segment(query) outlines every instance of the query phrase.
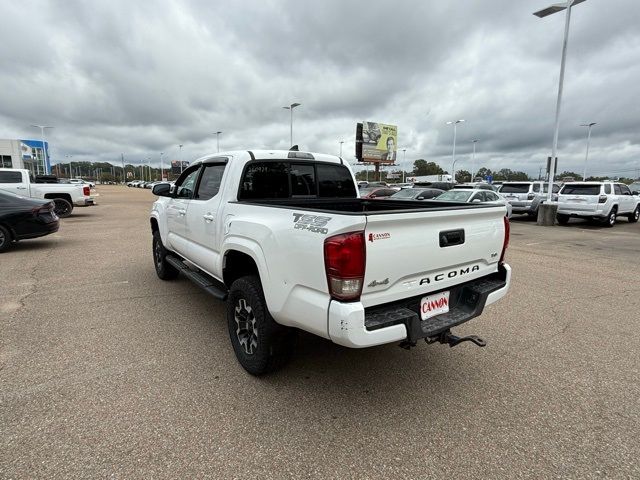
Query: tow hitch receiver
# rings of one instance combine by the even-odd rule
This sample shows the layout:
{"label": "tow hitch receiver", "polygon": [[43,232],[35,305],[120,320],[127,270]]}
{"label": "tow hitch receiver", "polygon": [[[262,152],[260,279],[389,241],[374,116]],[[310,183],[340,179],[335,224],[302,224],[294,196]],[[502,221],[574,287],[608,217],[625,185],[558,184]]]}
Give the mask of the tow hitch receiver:
{"label": "tow hitch receiver", "polygon": [[444,344],[448,344],[451,348],[463,342],[469,341],[473,343],[479,347],[486,347],[486,341],[478,336],[472,335],[461,337],[455,335],[449,330],[448,330],[433,337],[425,337],[425,343],[430,344],[437,342]]}

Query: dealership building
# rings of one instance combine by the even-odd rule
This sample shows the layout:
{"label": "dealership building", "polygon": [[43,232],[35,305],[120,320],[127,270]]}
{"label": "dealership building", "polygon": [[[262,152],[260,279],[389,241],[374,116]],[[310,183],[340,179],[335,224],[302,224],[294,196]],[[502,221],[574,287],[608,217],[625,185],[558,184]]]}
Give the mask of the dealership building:
{"label": "dealership building", "polygon": [[0,168],[9,168],[28,169],[35,175],[47,174],[51,171],[51,167],[48,142],[44,142],[44,149],[42,140],[38,140],[0,139]]}

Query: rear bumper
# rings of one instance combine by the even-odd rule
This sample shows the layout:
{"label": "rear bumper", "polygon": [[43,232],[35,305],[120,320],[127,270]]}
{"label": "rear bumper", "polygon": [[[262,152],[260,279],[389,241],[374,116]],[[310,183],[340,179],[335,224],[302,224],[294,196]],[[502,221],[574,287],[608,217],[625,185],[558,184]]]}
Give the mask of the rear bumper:
{"label": "rear bumper", "polygon": [[73,203],[76,206],[92,206],[96,204],[95,200],[93,197],[89,197],[77,201]]}
{"label": "rear bumper", "polygon": [[16,239],[19,240],[32,239],[48,235],[57,232],[59,229],[59,221],[57,220],[52,222],[37,224],[39,225],[32,226],[28,232],[24,232],[15,235]]}
{"label": "rear bumper", "polygon": [[559,207],[557,213],[557,214],[570,216],[571,217],[600,218],[604,218],[608,216],[609,210],[602,208],[598,208],[590,210],[585,210],[575,209],[564,207]]}
{"label": "rear bumper", "polygon": [[420,320],[419,308],[421,296],[413,297],[400,301],[365,309],[360,302],[346,303],[331,301],[329,311],[329,336],[334,343],[353,348],[361,348],[406,340],[416,341],[422,338],[431,337],[470,320],[480,315],[486,305],[493,303],[506,295],[510,285],[511,269],[506,263],[496,273],[450,288],[450,311],[423,321]]}

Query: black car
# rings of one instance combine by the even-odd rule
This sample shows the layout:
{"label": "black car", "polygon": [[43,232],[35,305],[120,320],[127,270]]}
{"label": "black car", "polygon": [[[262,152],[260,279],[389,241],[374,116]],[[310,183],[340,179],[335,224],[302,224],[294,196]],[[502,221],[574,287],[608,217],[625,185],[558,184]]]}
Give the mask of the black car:
{"label": "black car", "polygon": [[54,203],[50,201],[22,197],[12,193],[0,190],[0,253],[8,249],[12,243],[20,240],[41,237],[58,231],[60,221],[54,211]]}

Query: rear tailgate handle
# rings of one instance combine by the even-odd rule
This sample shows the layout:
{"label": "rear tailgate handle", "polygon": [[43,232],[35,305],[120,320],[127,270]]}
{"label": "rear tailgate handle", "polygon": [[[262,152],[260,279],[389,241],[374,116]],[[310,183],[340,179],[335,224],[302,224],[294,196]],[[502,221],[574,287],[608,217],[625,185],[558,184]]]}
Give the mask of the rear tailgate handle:
{"label": "rear tailgate handle", "polygon": [[439,234],[439,240],[440,246],[441,248],[464,244],[465,240],[465,234],[464,229],[459,229],[455,230],[441,231]]}

